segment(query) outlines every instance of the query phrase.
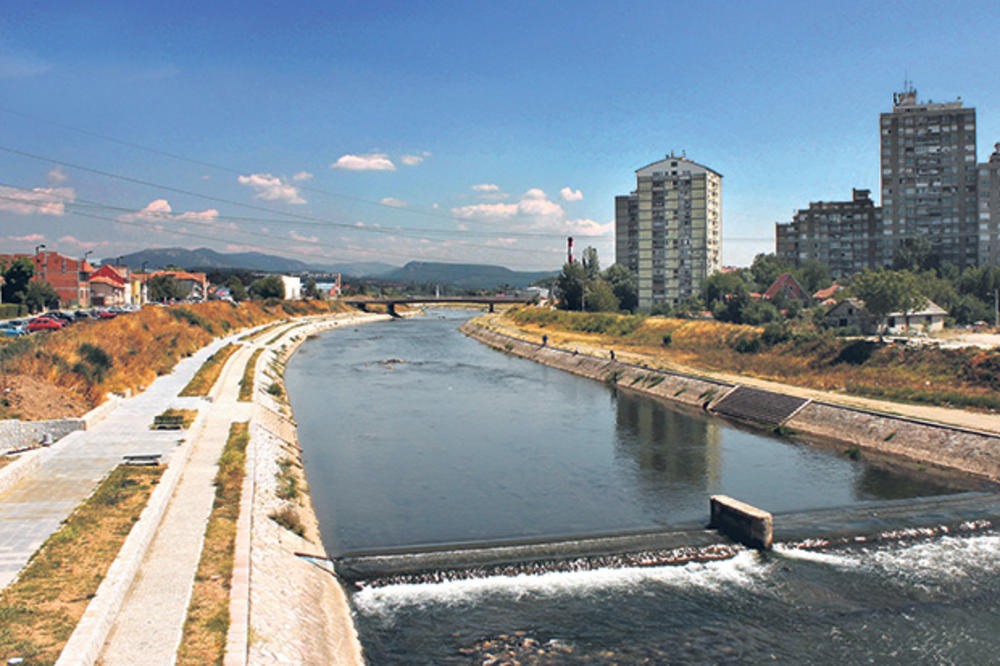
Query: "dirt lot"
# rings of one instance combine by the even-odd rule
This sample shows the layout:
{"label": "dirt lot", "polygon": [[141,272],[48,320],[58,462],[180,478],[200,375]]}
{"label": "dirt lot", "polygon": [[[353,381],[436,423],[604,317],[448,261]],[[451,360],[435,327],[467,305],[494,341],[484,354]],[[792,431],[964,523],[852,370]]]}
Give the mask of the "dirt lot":
{"label": "dirt lot", "polygon": [[6,388],[0,385],[0,392],[3,396],[0,405],[0,418],[17,418],[23,420],[38,420],[79,417],[91,409],[90,405],[83,399],[58,387],[30,376],[22,375],[5,375]]}

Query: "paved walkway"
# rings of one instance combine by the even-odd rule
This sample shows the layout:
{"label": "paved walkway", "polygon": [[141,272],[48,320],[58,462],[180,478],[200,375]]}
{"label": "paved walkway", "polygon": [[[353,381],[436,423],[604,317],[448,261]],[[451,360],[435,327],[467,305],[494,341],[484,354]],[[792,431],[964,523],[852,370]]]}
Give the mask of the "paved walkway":
{"label": "paved walkway", "polygon": [[71,433],[52,447],[32,454],[44,456],[38,468],[0,495],[0,588],[6,587],[17,575],[32,555],[82,501],[89,496],[101,479],[121,462],[123,455],[133,453],[158,453],[168,456],[186,433],[175,431],[154,431],[149,429],[154,417],[169,407],[194,409],[206,403],[200,398],[180,398],[176,396],[207,358],[230,339],[217,341],[177,364],[174,372],[159,378],[143,392],[122,402],[106,419],[90,430]]}
{"label": "paved walkway", "polygon": [[215,495],[214,479],[218,462],[232,422],[250,420],[251,402],[237,402],[239,380],[253,349],[246,345],[229,359],[212,393],[214,403],[200,431],[193,437],[191,454],[154,538],[112,627],[99,661],[105,665],[173,664],[187,612],[193,581],[202,550],[203,536]]}

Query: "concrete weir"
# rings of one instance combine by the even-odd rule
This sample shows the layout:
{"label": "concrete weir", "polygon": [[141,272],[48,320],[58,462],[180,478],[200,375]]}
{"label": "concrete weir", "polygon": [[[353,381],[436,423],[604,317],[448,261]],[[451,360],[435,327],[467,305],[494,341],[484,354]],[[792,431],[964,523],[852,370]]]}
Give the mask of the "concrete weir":
{"label": "concrete weir", "polygon": [[770,513],[725,495],[715,495],[710,498],[710,507],[711,517],[709,527],[716,529],[738,542],[750,547],[763,550],[770,550],[773,540],[773,517]]}

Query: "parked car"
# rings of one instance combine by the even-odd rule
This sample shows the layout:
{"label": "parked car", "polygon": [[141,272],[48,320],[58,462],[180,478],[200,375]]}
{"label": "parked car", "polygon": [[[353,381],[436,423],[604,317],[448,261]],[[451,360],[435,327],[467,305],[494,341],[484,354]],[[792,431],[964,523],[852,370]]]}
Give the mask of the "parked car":
{"label": "parked car", "polygon": [[18,325],[9,323],[0,324],[0,333],[3,337],[10,338],[18,337],[28,335],[28,331],[25,325],[21,324]]}
{"label": "parked car", "polygon": [[45,317],[59,321],[64,324],[74,323],[74,317],[70,314],[60,311],[49,311],[39,316]]}
{"label": "parked car", "polygon": [[33,332],[45,330],[59,330],[65,326],[58,321],[58,320],[46,317],[38,317],[30,321],[28,327],[28,331]]}
{"label": "parked car", "polygon": [[94,313],[88,310],[78,310],[73,313],[74,317],[77,321],[89,319],[94,319],[95,317]]}
{"label": "parked car", "polygon": [[96,317],[100,319],[110,319],[116,317],[118,314],[109,310],[97,310],[96,313]]}

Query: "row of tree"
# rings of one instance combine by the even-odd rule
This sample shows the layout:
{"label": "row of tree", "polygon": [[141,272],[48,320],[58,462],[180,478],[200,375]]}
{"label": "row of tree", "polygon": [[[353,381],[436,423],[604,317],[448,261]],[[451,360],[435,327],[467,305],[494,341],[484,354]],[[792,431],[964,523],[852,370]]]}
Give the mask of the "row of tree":
{"label": "row of tree", "polygon": [[34,276],[35,268],[34,263],[30,257],[18,257],[9,262],[0,261],[0,274],[3,278],[2,297],[2,303],[9,303],[22,304],[31,312],[36,312],[44,309],[59,307],[59,295],[53,286],[47,282],[30,280]]}

